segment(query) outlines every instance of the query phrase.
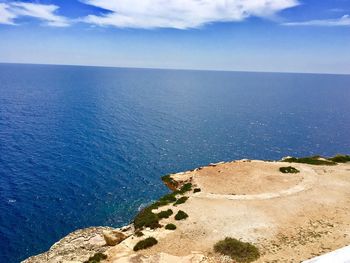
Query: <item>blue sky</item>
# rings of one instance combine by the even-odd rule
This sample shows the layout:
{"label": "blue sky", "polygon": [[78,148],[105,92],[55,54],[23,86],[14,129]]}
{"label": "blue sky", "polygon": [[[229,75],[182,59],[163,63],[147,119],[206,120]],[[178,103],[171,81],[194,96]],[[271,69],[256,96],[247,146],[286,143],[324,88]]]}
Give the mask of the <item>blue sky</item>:
{"label": "blue sky", "polygon": [[259,71],[287,72],[350,73],[350,0],[188,0],[54,0],[16,1],[0,0],[0,62],[59,64],[135,67]]}

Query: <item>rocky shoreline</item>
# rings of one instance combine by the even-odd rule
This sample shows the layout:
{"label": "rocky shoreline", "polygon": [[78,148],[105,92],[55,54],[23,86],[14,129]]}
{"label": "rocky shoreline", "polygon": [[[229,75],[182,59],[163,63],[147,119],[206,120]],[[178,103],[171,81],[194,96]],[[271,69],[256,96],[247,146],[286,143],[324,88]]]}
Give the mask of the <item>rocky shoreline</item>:
{"label": "rocky shoreline", "polygon": [[289,157],[279,161],[242,160],[212,164],[189,171],[169,175],[162,177],[163,182],[173,191],[141,211],[131,224],[121,228],[95,227],[74,231],[56,243],[45,253],[25,259],[22,263],[83,263],[108,262],[112,263],[133,262],[241,262],[232,255],[219,253],[213,246],[227,237],[236,238],[244,245],[254,247],[255,255],[250,261],[263,262],[299,262],[350,244],[350,223],[347,219],[350,215],[350,162],[346,159],[338,159],[315,157],[298,159]]}

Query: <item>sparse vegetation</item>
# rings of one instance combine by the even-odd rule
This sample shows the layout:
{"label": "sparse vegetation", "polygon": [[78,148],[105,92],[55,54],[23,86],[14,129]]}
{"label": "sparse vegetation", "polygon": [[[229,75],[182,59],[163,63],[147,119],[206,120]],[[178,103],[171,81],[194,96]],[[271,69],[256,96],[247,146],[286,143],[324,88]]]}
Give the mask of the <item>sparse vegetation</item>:
{"label": "sparse vegetation", "polygon": [[168,204],[176,202],[177,200],[176,196],[178,195],[182,195],[189,191],[191,191],[192,187],[192,184],[190,183],[186,183],[179,189],[181,190],[176,190],[171,193],[167,194],[162,197],[157,201],[153,204],[151,205],[152,207],[152,209],[156,209],[162,206],[168,205]]}
{"label": "sparse vegetation", "polygon": [[154,208],[152,209],[157,209],[159,207],[167,205],[176,201],[177,200],[176,197],[176,193],[175,192],[167,194],[162,197],[156,202],[153,205]]}
{"label": "sparse vegetation", "polygon": [[227,237],[223,240],[218,242],[214,245],[214,248],[215,252],[231,257],[234,260],[238,262],[251,262],[257,260],[260,256],[260,254],[258,248],[253,245],[249,243],[240,241],[236,239]]}
{"label": "sparse vegetation", "polygon": [[164,183],[170,188],[172,189],[176,189],[178,186],[178,182],[173,179],[170,175],[164,175],[166,176],[162,176],[161,178]]}
{"label": "sparse vegetation", "polygon": [[135,235],[138,237],[140,237],[144,235],[142,231],[138,230],[136,232],[135,230]]}
{"label": "sparse vegetation", "polygon": [[159,219],[165,218],[169,218],[173,213],[174,212],[170,209],[169,209],[165,211],[162,211],[159,213],[157,215]]}
{"label": "sparse vegetation", "polygon": [[188,197],[184,196],[180,198],[174,203],[174,206],[185,203],[188,199]]}
{"label": "sparse vegetation", "polygon": [[175,220],[183,220],[187,218],[188,216],[188,214],[181,210],[179,210],[177,214],[175,216]]}
{"label": "sparse vegetation", "polygon": [[201,192],[201,189],[199,188],[195,188],[193,191],[193,193]]}
{"label": "sparse vegetation", "polygon": [[[168,211],[163,211],[157,214],[151,211],[160,208],[158,207],[169,205],[167,204],[175,203],[176,205],[184,203],[189,197],[182,197],[178,199],[175,197],[178,195],[182,195],[187,192],[192,190],[192,183],[186,183],[178,190],[176,190],[171,193],[167,194],[162,197],[157,201],[145,208],[140,211],[136,216],[133,221],[134,225],[136,229],[140,229],[144,227],[148,227],[152,229],[161,227],[159,220],[163,218],[168,218],[173,213],[171,209],[167,210]],[[172,179],[170,175],[162,176],[162,180],[169,186],[168,182],[174,187],[178,187],[178,183]]]}
{"label": "sparse vegetation", "polygon": [[183,194],[187,192],[192,190],[192,183],[187,183],[183,185],[178,192],[179,194]]}
{"label": "sparse vegetation", "polygon": [[171,223],[169,225],[168,223],[165,227],[165,229],[170,230],[175,230],[176,229],[176,225]]}
{"label": "sparse vegetation", "polygon": [[328,159],[328,160],[338,163],[343,163],[350,162],[350,155],[336,155],[336,156],[329,158]]}
{"label": "sparse vegetation", "polygon": [[101,260],[107,259],[107,255],[106,255],[102,253],[99,252],[97,253],[91,257],[86,261],[83,263],[97,263],[101,262]]}
{"label": "sparse vegetation", "polygon": [[285,173],[297,173],[301,172],[297,169],[291,166],[287,166],[289,167],[281,167],[279,168],[280,172]]}
{"label": "sparse vegetation", "polygon": [[320,159],[323,157],[317,156],[310,156],[312,157],[297,158],[293,157],[289,158],[283,160],[283,162],[296,163],[301,163],[315,165],[336,165],[336,162],[333,161],[329,159]]}
{"label": "sparse vegetation", "polygon": [[134,246],[133,250],[136,251],[143,249],[146,249],[153,246],[157,244],[159,242],[153,237],[149,237],[145,239],[140,241]]}
{"label": "sparse vegetation", "polygon": [[134,225],[136,229],[139,229],[143,227],[149,227],[152,229],[154,229],[160,227],[158,216],[154,213],[152,211],[153,208],[152,205],[146,208],[145,208],[138,213],[138,214],[134,219]]}

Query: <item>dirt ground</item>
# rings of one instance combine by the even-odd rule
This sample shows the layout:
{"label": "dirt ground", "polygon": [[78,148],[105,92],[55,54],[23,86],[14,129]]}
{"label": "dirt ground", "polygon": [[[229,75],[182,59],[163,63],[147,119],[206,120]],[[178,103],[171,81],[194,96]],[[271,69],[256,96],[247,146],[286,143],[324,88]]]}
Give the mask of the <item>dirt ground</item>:
{"label": "dirt ground", "polygon": [[[145,236],[155,236],[159,243],[152,248],[130,255],[130,251],[135,243],[144,237],[139,238],[133,237],[126,240],[121,244],[108,251],[110,262],[233,262],[226,258],[220,257],[213,252],[213,245],[218,241],[227,237],[232,237],[254,243],[259,249],[262,255],[258,262],[300,262],[307,259],[350,244],[350,163],[333,166],[325,166],[275,162],[253,161],[238,161],[205,167],[189,172],[175,174],[171,177],[178,181],[192,180],[193,185],[202,189],[200,193],[190,193],[188,201],[176,207],[169,206],[175,213],[180,209],[186,212],[190,217],[185,220],[163,219],[160,224],[165,224],[171,222],[177,225],[177,229],[173,231],[162,229],[144,231]],[[279,171],[280,167],[290,165],[298,169],[301,173],[293,174],[284,174]],[[158,210],[165,210],[169,207],[163,207]]]}
{"label": "dirt ground", "polygon": [[[177,206],[170,205],[161,207],[155,213],[171,208],[174,213],[170,218],[161,220],[160,224],[174,223],[178,227],[174,231],[163,228],[143,230],[144,236],[136,237],[132,224],[119,229],[128,237],[119,244],[114,246],[106,246],[103,233],[104,228],[91,228],[75,231],[52,246],[50,250],[42,254],[27,259],[24,263],[82,263],[97,252],[103,252],[109,257],[103,263],[232,263],[232,259],[215,254],[212,248],[217,241],[230,237],[253,243],[259,248],[261,256],[256,262],[300,262],[324,253],[332,251],[350,244],[350,163],[325,166],[290,163],[241,160],[233,162],[214,164],[191,171],[170,175],[177,183],[192,182],[194,188],[201,188],[200,192],[195,193],[191,191],[186,193],[189,198],[185,203]],[[134,252],[133,248],[137,242],[151,236],[157,238],[158,244],[148,249]],[[294,174],[285,174],[280,172],[279,167],[293,166],[301,172]],[[175,221],[174,216],[179,209],[184,211],[190,216],[185,220]]]}

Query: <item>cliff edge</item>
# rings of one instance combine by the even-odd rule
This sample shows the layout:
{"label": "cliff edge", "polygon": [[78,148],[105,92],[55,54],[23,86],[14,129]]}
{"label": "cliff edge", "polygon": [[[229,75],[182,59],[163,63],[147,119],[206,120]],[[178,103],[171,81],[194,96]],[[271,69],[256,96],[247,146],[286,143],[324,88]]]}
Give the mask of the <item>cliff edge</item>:
{"label": "cliff edge", "polygon": [[[307,159],[287,158],[281,161],[243,160],[213,164],[190,171],[163,176],[163,180],[172,191],[141,211],[130,225],[117,229],[106,227],[97,227],[75,231],[52,246],[48,252],[27,259],[22,263],[61,263],[104,262],[108,263],[137,262],[162,262],[166,263],[177,262],[299,262],[345,246],[350,244],[350,162],[314,157]],[[242,255],[228,249],[228,241],[235,245],[242,245],[252,254]],[[226,245],[224,250],[221,245]]]}

